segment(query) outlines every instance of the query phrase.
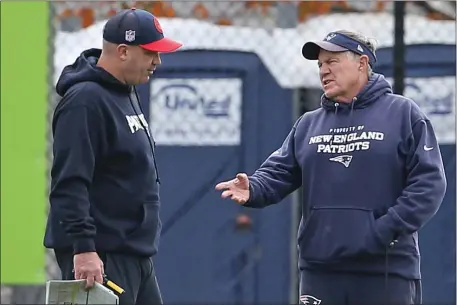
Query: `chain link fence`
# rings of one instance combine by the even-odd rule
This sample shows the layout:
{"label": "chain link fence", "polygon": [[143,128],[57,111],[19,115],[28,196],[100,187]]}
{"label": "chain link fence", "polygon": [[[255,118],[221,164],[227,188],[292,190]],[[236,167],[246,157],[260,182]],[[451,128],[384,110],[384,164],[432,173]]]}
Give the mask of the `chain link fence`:
{"label": "chain link fence", "polygon": [[[353,30],[374,38],[379,42],[378,48],[391,47],[394,43],[394,30],[393,1],[331,1],[327,2],[313,1],[202,1],[136,1],[113,2],[105,1],[76,2],[60,1],[49,3],[52,13],[50,42],[49,121],[57,101],[54,86],[58,76],[65,65],[72,63],[82,50],[101,46],[104,20],[121,9],[134,6],[148,10],[160,18],[161,24],[166,35],[184,43],[184,49],[234,50],[254,52],[258,55],[281,86],[296,90],[298,114],[318,107],[321,92],[316,63],[305,61],[301,55],[301,46],[306,39],[322,39],[328,32],[341,29]],[[405,21],[405,44],[423,43],[455,45],[455,2],[451,1],[407,2]],[[447,115],[442,117],[455,127],[454,109],[455,95],[450,88],[454,88],[455,77],[451,80],[433,80],[428,83],[429,92],[441,95],[433,101],[428,98],[417,98],[430,113],[438,111]],[[42,293],[20,299],[11,287],[2,287],[2,304],[31,303],[37,304],[44,302]],[[59,278],[59,272],[52,251],[47,251],[46,272],[48,279]],[[48,136],[48,156],[50,165],[52,140],[49,123]],[[417,94],[417,90],[409,90],[410,95]]]}

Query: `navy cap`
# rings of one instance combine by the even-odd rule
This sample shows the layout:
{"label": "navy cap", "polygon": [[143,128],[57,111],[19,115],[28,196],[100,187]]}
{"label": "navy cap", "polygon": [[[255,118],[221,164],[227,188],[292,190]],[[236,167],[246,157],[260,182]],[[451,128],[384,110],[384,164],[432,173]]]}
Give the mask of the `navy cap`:
{"label": "navy cap", "polygon": [[103,35],[103,39],[109,42],[117,44],[136,45],[150,51],[165,52],[173,52],[182,46],[182,44],[168,38],[164,37],[163,31],[157,18],[149,12],[143,10],[132,8],[133,9],[124,10],[110,18],[104,26]]}
{"label": "navy cap", "polygon": [[370,67],[376,63],[376,55],[364,44],[346,35],[339,33],[335,32],[331,32],[325,37],[323,41],[311,41],[304,44],[302,48],[302,53],[305,58],[311,60],[317,60],[321,49],[331,52],[336,52],[351,51],[357,54],[362,55],[368,55]]}

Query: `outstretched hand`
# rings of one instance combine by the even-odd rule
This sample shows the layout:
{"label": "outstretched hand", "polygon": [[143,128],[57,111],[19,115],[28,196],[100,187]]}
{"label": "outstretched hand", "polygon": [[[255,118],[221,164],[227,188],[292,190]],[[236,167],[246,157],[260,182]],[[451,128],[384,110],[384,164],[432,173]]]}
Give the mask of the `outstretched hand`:
{"label": "outstretched hand", "polygon": [[221,195],[222,198],[230,198],[234,201],[240,204],[244,204],[248,201],[250,196],[249,187],[249,183],[248,176],[244,173],[237,174],[235,179],[218,183],[215,188],[216,190],[223,191]]}

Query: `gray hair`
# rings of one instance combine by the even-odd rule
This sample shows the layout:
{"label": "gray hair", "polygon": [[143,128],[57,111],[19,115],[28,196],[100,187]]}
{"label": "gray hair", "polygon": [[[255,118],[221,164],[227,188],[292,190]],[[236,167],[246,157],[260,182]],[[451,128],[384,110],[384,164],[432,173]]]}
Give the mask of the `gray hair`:
{"label": "gray hair", "polygon": [[[334,32],[339,33],[349,37],[359,42],[364,45],[375,54],[377,47],[378,43],[374,38],[370,38],[360,33],[350,31],[346,30],[339,30]],[[348,51],[348,56],[352,56],[354,58],[358,57],[359,55],[351,51]],[[371,66],[368,66],[368,76],[371,76],[373,73]]]}

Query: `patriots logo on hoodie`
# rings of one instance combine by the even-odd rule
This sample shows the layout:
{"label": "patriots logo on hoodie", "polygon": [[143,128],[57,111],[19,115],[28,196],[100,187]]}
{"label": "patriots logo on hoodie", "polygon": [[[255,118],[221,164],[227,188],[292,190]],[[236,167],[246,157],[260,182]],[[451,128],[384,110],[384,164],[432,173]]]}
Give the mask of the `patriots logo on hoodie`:
{"label": "patriots logo on hoodie", "polygon": [[350,155],[342,155],[340,156],[335,157],[328,159],[331,161],[337,162],[342,164],[347,168],[348,168],[352,160],[352,156]]}
{"label": "patriots logo on hoodie", "polygon": [[300,301],[302,304],[309,305],[319,305],[321,302],[321,300],[309,295],[301,295],[300,297]]}

